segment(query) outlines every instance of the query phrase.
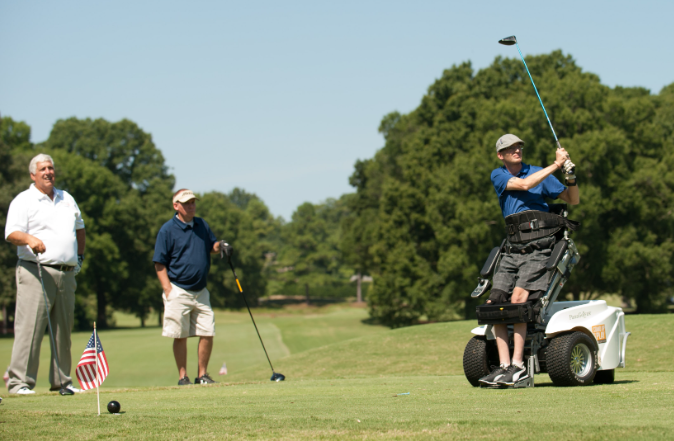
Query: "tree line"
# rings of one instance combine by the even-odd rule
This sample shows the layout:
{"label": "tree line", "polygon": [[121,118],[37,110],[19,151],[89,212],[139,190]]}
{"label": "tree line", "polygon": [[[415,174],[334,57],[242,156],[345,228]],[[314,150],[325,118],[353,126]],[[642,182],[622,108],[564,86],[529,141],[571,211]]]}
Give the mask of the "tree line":
{"label": "tree line", "polygon": [[[207,220],[218,238],[226,238],[235,248],[237,269],[250,304],[269,294],[322,295],[344,296],[354,292],[351,276],[369,274],[375,279],[366,296],[372,318],[390,326],[472,317],[476,303],[468,298],[488,251],[504,239],[504,222],[489,178],[491,170],[501,165],[495,154],[494,143],[503,133],[515,133],[525,141],[524,162],[546,167],[554,158],[554,140],[520,59],[497,58],[490,66],[475,73],[469,61],[444,71],[422,98],[418,107],[406,115],[394,111],[382,119],[379,129],[386,143],[372,158],[356,162],[349,182],[356,191],[318,204],[300,204],[289,221],[273,216],[260,197],[237,188],[228,193],[214,191],[200,195],[197,214]],[[583,258],[565,288],[576,300],[613,292],[635,302],[638,312],[662,312],[672,291],[674,212],[674,83],[656,95],[643,88],[605,87],[596,75],[583,71],[570,56],[559,51],[526,58],[561,142],[575,161],[582,203],[570,210],[570,218],[583,222],[574,239]],[[80,205],[87,229],[87,257],[78,280],[76,322],[85,328],[94,318],[105,327],[114,309],[132,312],[144,323],[151,310],[162,311],[161,290],[151,262],[156,235],[162,224],[174,214],[170,201],[176,183],[152,137],[131,120],[112,121],[71,118],[57,121],[45,143],[32,144],[29,125],[3,116],[0,129],[0,212],[3,223],[11,199],[31,183],[26,169],[30,158],[41,151],[55,157],[58,187],[69,191]],[[214,306],[237,308],[244,306],[224,261],[214,258],[208,286]],[[8,244],[0,247],[0,302],[6,306],[14,300],[15,249]]]}
{"label": "tree line", "polygon": [[[8,208],[12,199],[31,184],[28,169],[29,160],[39,152],[53,156],[56,170],[56,186],[71,193],[81,209],[87,232],[86,257],[76,293],[76,326],[87,329],[94,319],[101,328],[109,327],[114,310],[126,311],[139,317],[143,326],[151,310],[162,311],[161,288],[155,274],[152,258],[156,236],[160,228],[174,213],[171,202],[176,183],[152,137],[131,120],[115,122],[73,118],[56,121],[46,142],[34,144],[30,141],[30,126],[4,116],[0,121],[0,220],[4,226]],[[330,199],[320,204],[306,203],[299,207],[290,223],[273,216],[260,197],[238,188],[226,194],[216,191],[201,194],[197,214],[206,219],[217,237],[227,240],[235,247],[235,263],[249,304],[257,305],[259,298],[269,294],[301,293],[306,296],[343,296],[356,293],[348,282],[350,274],[341,258],[338,233],[343,202]],[[244,306],[226,262],[217,257],[213,257],[208,286],[213,307],[239,308]],[[14,271],[16,263],[15,246],[5,243],[0,248],[0,302],[5,320],[13,315],[15,292]]]}
{"label": "tree line", "polygon": [[[489,173],[501,164],[495,153],[495,142],[504,133],[514,133],[525,141],[524,162],[545,167],[556,157],[554,139],[521,60],[497,58],[490,66],[475,73],[469,62],[447,69],[429,88],[416,109],[405,115],[394,112],[384,117],[379,128],[386,142],[373,158],[358,162],[350,181],[357,191],[351,201],[353,235],[359,243],[357,253],[361,267],[375,275],[368,301],[372,317],[392,326],[412,325],[420,320],[444,320],[461,317],[472,318],[478,301],[468,299],[489,250],[505,238],[504,222]],[[609,87],[601,84],[597,75],[583,71],[570,56],[558,51],[526,59],[562,145],[575,161],[581,197],[580,205],[571,207],[569,217],[583,224],[573,236],[582,258],[564,290],[578,300],[612,292],[635,302],[637,312],[663,312],[673,289],[674,238],[674,83],[655,95],[643,88]]]}

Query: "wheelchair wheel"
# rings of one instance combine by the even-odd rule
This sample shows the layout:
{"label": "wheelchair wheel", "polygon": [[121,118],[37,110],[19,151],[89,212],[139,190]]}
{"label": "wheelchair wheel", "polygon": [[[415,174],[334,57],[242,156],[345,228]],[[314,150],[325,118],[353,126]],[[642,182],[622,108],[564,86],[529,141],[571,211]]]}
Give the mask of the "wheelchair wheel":
{"label": "wheelchair wheel", "polygon": [[476,336],[469,341],[464,350],[463,361],[464,374],[471,385],[476,387],[480,385],[479,379],[490,373],[490,366],[499,364],[497,350],[494,341],[488,341],[486,337]]}
{"label": "wheelchair wheel", "polygon": [[601,370],[597,372],[594,378],[594,384],[610,384],[614,383],[615,379],[615,369],[608,370]]}
{"label": "wheelchair wheel", "polygon": [[548,373],[551,379],[556,386],[578,386],[591,384],[597,371],[597,350],[594,341],[588,336],[581,332],[572,332],[572,333],[560,335],[552,339],[547,349],[547,365]]}

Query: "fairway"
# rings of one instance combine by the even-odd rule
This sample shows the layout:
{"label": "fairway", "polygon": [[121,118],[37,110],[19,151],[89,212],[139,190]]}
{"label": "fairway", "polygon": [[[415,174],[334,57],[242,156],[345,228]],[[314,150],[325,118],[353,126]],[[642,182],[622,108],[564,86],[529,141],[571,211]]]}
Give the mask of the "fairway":
{"label": "fairway", "polygon": [[[273,383],[268,380],[271,373],[247,313],[219,312],[215,348],[210,370],[215,372],[224,358],[231,373],[226,376],[213,375],[222,384],[207,386],[174,387],[177,380],[170,349],[170,340],[161,338],[159,328],[113,330],[100,333],[112,370],[101,392],[102,405],[113,399],[121,402],[123,414],[96,416],[95,391],[66,398],[47,392],[46,373],[42,372],[35,397],[4,396],[0,409],[0,439],[192,438],[223,439],[518,439],[538,439],[552,436],[567,439],[671,439],[674,428],[674,373],[672,367],[674,343],[674,315],[627,316],[627,327],[633,334],[628,343],[627,368],[617,371],[616,384],[571,388],[554,387],[546,375],[536,375],[536,388],[521,390],[485,390],[471,387],[462,375],[461,356],[475,322],[454,322],[410,327],[395,330],[361,323],[367,311],[343,306],[315,310],[261,311],[256,317],[276,369],[287,376],[287,382]],[[75,334],[73,355],[76,359],[89,334]],[[9,361],[11,339],[1,339],[0,350],[1,359]],[[47,361],[49,353],[46,345],[42,352]]]}

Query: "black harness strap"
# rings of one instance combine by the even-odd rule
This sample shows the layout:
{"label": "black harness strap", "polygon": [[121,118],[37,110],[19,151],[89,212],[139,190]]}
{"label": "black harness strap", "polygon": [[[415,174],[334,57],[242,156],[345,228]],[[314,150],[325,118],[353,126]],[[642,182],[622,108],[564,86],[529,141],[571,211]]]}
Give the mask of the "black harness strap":
{"label": "black harness strap", "polygon": [[522,243],[554,234],[563,228],[567,228],[573,231],[578,229],[580,223],[568,219],[553,213],[534,210],[530,210],[510,215],[505,218],[506,226],[506,231],[508,235],[508,241],[511,243]]}

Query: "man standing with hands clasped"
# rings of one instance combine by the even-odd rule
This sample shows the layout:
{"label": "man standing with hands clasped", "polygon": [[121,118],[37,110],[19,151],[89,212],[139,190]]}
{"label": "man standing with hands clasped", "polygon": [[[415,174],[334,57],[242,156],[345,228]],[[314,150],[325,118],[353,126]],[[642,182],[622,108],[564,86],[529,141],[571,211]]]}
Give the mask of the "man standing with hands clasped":
{"label": "man standing with hands clasped", "polygon": [[[44,295],[48,297],[49,317],[53,327],[56,353],[58,360],[52,355],[49,376],[51,390],[59,390],[62,385],[72,393],[81,391],[72,386],[71,372],[71,331],[74,321],[75,290],[77,285],[74,277],[80,270],[84,259],[85,241],[85,232],[80,210],[72,196],[65,191],[54,188],[55,172],[53,159],[49,155],[39,154],[30,161],[29,168],[30,176],[34,183],[11,202],[8,212],[5,233],[6,240],[17,246],[18,262],[16,268],[17,291],[15,321],[15,334],[7,386],[10,393],[22,395],[33,394],[39,365],[40,348],[48,321]],[[42,289],[37,263],[41,263],[45,294]]]}
{"label": "man standing with hands clasped", "polygon": [[217,383],[206,373],[213,345],[214,327],[214,316],[210,303],[210,294],[206,287],[208,274],[210,267],[210,254],[223,252],[230,256],[232,248],[223,241],[217,241],[207,222],[201,218],[195,216],[197,198],[191,190],[181,189],[173,195],[173,205],[176,215],[162,226],[158,234],[153,259],[158,278],[163,288],[163,299],[165,308],[162,335],[174,339],[173,350],[179,374],[179,386],[192,384],[186,372],[187,356],[187,337],[200,336],[198,348],[198,373],[194,384],[204,384]]}

